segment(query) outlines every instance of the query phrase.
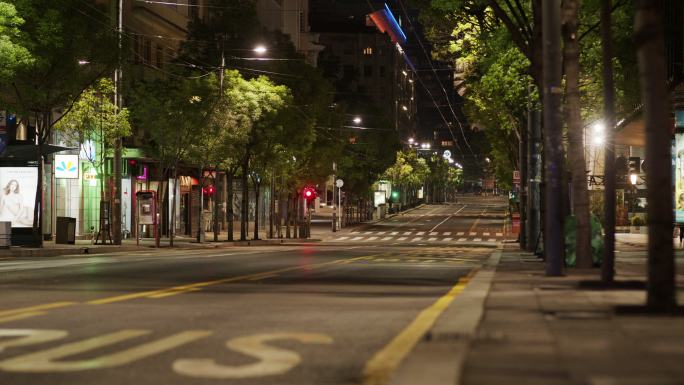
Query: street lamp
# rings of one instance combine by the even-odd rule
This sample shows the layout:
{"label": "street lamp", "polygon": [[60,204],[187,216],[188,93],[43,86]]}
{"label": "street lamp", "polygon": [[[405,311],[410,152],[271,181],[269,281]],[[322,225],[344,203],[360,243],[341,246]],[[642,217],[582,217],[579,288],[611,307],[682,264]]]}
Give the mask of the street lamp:
{"label": "street lamp", "polygon": [[358,125],[362,123],[362,121],[361,117],[357,116],[355,117],[354,117],[352,121],[353,121],[354,124]]}
{"label": "street lamp", "polygon": [[79,59],[78,61],[78,65],[86,65],[91,63],[86,59]]}
{"label": "street lamp", "polygon": [[408,141],[409,144],[413,144],[414,142],[414,138],[409,138]]}
{"label": "street lamp", "polygon": [[267,52],[267,48],[263,45],[257,45],[253,50],[255,53],[261,55]]}

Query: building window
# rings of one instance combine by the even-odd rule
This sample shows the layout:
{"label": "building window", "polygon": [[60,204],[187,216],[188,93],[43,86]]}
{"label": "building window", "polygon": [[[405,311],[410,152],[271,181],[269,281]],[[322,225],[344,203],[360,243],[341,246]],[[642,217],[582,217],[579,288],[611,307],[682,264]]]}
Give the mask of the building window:
{"label": "building window", "polygon": [[453,141],[448,140],[444,140],[441,142],[441,146],[444,147],[452,147],[453,145]]}
{"label": "building window", "polygon": [[386,67],[384,66],[380,66],[379,69],[379,76],[381,77],[385,77],[386,71]]}
{"label": "building window", "polygon": [[363,54],[366,55],[371,55],[373,54],[373,50],[372,47],[366,47],[365,49],[364,47]]}
{"label": "building window", "polygon": [[151,64],[152,48],[151,41],[147,39],[144,39],[143,47],[143,63],[146,64]]}
{"label": "building window", "polygon": [[370,65],[365,65],[364,68],[364,76],[367,77],[372,77],[373,75],[373,67]]}
{"label": "building window", "polygon": [[199,9],[198,4],[199,6],[199,0],[191,0],[187,3],[189,4],[188,11],[189,18],[193,20],[198,19],[199,19]]}
{"label": "building window", "polygon": [[163,53],[163,48],[159,45],[157,45],[156,48],[156,65],[158,68],[162,68],[164,60],[163,59],[164,54]]}

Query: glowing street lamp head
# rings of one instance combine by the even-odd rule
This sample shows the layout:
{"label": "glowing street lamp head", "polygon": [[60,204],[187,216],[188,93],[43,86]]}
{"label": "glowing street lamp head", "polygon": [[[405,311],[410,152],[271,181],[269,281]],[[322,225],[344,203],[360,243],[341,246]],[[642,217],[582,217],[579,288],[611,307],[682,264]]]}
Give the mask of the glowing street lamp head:
{"label": "glowing street lamp head", "polygon": [[361,124],[362,120],[361,117],[357,116],[353,118],[353,123],[359,125],[357,124]]}
{"label": "glowing street lamp head", "polygon": [[592,128],[595,134],[602,134],[605,130],[605,126],[603,122],[599,121],[592,125]]}
{"label": "glowing street lamp head", "polygon": [[258,45],[252,50],[256,53],[260,55],[261,55],[267,52],[267,48],[263,45]]}
{"label": "glowing street lamp head", "polygon": [[605,143],[605,139],[603,135],[595,135],[592,139],[592,143],[596,146],[601,146]]}
{"label": "glowing street lamp head", "polygon": [[413,144],[414,142],[414,138],[409,138],[408,141],[409,144]]}

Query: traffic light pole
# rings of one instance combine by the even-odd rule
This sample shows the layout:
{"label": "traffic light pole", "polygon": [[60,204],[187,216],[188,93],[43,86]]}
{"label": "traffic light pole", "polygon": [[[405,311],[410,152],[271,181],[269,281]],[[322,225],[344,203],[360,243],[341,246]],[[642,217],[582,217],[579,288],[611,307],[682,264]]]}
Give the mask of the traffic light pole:
{"label": "traffic light pole", "polygon": [[332,188],[332,204],[333,208],[332,213],[332,232],[336,232],[337,230],[336,226],[337,216],[337,208],[335,199],[336,177],[336,164],[337,163],[333,162],[333,167]]}

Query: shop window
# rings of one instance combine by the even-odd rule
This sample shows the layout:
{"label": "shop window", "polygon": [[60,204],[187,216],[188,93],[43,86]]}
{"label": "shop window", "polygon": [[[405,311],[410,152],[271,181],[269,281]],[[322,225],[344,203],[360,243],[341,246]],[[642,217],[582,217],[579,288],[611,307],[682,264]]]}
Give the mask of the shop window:
{"label": "shop window", "polygon": [[371,55],[373,54],[373,50],[372,47],[366,47],[365,49],[364,47],[363,54],[366,55]]}

